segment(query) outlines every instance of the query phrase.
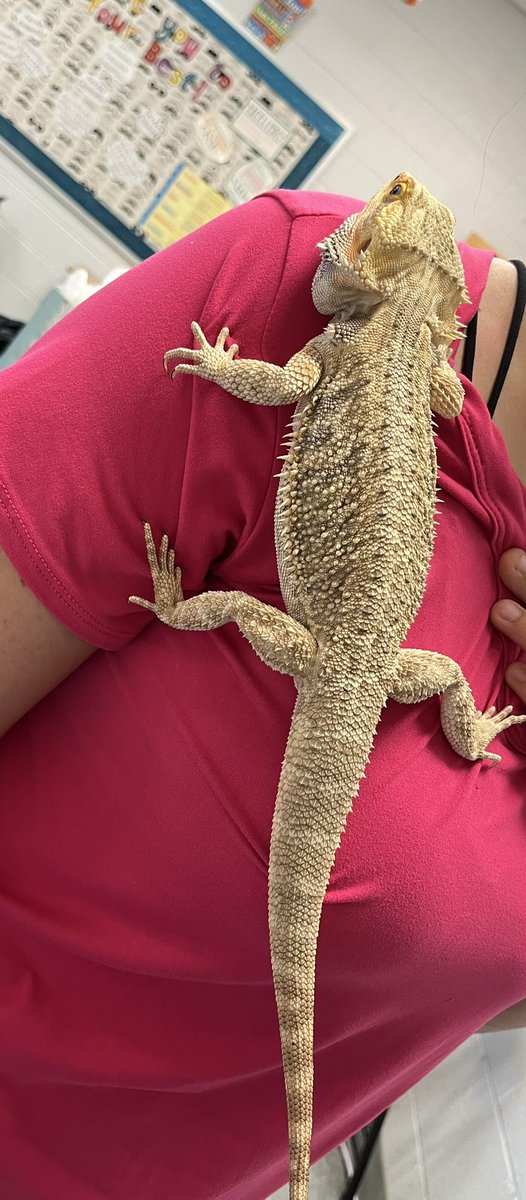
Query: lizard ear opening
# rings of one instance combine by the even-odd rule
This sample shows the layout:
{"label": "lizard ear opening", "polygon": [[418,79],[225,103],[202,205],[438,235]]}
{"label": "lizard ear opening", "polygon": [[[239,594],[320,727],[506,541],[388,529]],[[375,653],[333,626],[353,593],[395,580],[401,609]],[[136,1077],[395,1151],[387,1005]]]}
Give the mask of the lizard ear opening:
{"label": "lizard ear opening", "polygon": [[462,409],[464,394],[462,384],[454,371],[449,364],[445,363],[433,367],[431,375],[431,385],[430,406],[433,412],[447,418],[452,418],[458,416]]}

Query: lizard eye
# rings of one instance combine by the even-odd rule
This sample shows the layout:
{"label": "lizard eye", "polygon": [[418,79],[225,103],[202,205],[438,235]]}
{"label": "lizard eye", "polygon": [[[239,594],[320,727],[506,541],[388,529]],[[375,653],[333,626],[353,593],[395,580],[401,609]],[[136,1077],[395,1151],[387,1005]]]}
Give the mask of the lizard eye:
{"label": "lizard eye", "polygon": [[396,197],[401,195],[405,192],[407,184],[403,183],[396,183],[390,190],[387,197],[384,199],[388,199],[392,197]]}

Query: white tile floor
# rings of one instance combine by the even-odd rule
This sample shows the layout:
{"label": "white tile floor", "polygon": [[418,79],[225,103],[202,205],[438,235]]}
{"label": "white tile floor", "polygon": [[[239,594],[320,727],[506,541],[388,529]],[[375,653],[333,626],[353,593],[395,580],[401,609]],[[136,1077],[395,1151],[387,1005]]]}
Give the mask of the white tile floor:
{"label": "white tile floor", "polygon": [[424,1079],[393,1105],[384,1124],[380,1138],[380,1148],[386,1183],[386,1200],[508,1200],[526,1200],[526,1033],[521,1031],[487,1034],[478,1034],[469,1039]]}
{"label": "white tile floor", "polygon": [[[311,1168],[309,1186],[309,1200],[338,1200],[347,1182],[348,1176],[345,1166],[343,1156],[338,1148]],[[268,1200],[289,1200],[288,1185],[275,1192]]]}
{"label": "white tile floor", "polygon": [[[526,1030],[474,1035],[392,1106],[384,1123],[375,1152],[380,1154],[385,1193],[377,1196],[368,1186],[366,1175],[358,1200],[526,1200]],[[310,1200],[339,1200],[347,1179],[346,1167],[340,1149],[335,1151],[311,1169]],[[283,1187],[268,1200],[288,1200],[288,1187]]]}

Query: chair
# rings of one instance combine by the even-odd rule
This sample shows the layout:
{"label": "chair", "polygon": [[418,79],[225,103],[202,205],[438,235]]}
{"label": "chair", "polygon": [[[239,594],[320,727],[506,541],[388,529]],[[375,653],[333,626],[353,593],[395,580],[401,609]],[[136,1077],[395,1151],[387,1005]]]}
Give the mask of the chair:
{"label": "chair", "polygon": [[351,1200],[355,1197],[360,1183],[368,1166],[382,1126],[389,1109],[386,1109],[359,1133],[364,1134],[364,1141],[359,1150],[353,1173],[340,1197],[340,1200]]}

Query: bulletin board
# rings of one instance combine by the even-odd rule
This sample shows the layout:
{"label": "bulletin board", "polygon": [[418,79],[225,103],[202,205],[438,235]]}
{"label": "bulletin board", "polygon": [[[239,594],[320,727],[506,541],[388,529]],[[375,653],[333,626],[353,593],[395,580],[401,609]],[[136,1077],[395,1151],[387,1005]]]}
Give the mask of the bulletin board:
{"label": "bulletin board", "polygon": [[297,188],[345,129],[202,0],[110,0],[0,0],[0,135],[142,258],[176,241],[215,216],[261,192],[277,187]]}

